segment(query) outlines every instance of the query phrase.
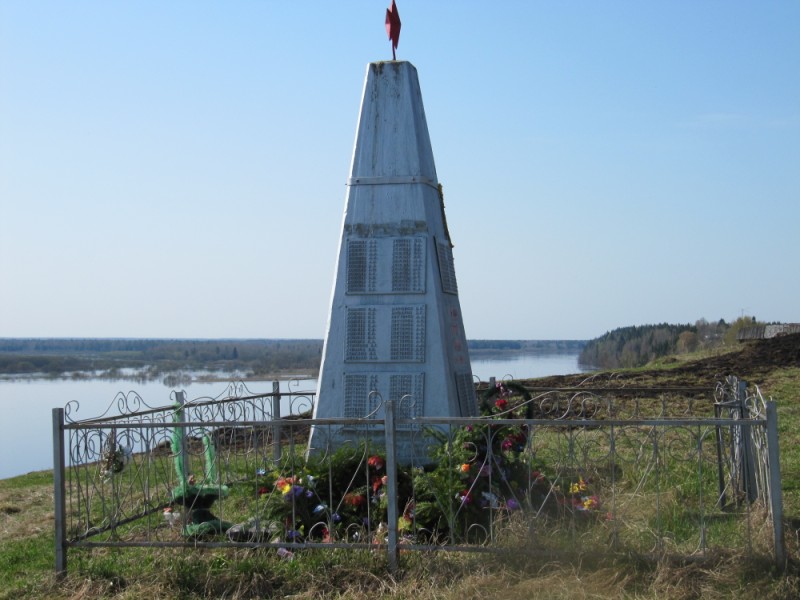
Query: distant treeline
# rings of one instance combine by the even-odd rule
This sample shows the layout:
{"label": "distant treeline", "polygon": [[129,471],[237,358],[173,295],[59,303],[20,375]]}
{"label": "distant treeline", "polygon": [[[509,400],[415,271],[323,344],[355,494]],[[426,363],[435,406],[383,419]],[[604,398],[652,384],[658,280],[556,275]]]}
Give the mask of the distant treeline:
{"label": "distant treeline", "polygon": [[43,339],[0,339],[0,373],[9,374],[45,373],[51,375],[81,371],[103,372],[104,376],[113,376],[121,369],[146,369],[146,376],[157,376],[163,373],[185,370],[244,371],[257,375],[272,375],[292,370],[301,370],[316,376],[320,365],[322,346],[322,340],[298,340],[284,339],[262,340],[169,340],[147,339]]}
{"label": "distant treeline", "polygon": [[[97,374],[104,377],[119,377],[123,369],[138,369],[143,377],[155,378],[167,373],[202,370],[221,371],[237,371],[256,376],[271,376],[296,370],[314,376],[319,372],[323,340],[263,339],[147,339],[105,338],[101,339],[79,338],[72,339],[56,338],[0,338],[0,374],[44,374],[52,376],[80,372]],[[505,352],[578,352],[586,342],[573,340],[470,340],[467,345],[475,355]]]}
{"label": "distant treeline", "polygon": [[[255,376],[271,376],[292,371],[302,372],[315,377],[319,372],[323,340],[268,339],[128,339],[0,338],[0,374],[26,374],[43,373],[54,377],[64,373],[89,372],[115,378],[122,369],[140,369],[147,378],[184,370],[238,371]],[[607,369],[641,366],[661,356],[694,351],[698,349],[736,342],[736,334],[740,329],[758,324],[753,317],[743,317],[728,325],[723,319],[712,323],[702,319],[693,324],[666,324],[635,326],[619,328],[591,341],[575,340],[468,340],[468,347],[474,356],[507,353],[543,353],[580,352],[579,362],[584,366]]]}
{"label": "distant treeline", "polygon": [[577,352],[581,350],[587,342],[584,340],[468,340],[468,348],[475,353],[485,353],[509,351],[516,352],[550,352],[554,353],[569,352]]}
{"label": "distant treeline", "polygon": [[754,317],[742,317],[731,323],[726,323],[724,319],[712,323],[702,318],[694,324],[663,324],[622,327],[609,332],[600,337],[586,343],[579,357],[579,363],[584,366],[602,369],[627,368],[642,366],[655,359],[666,355],[687,353],[706,348],[712,348],[736,343],[736,334],[740,329],[758,324]]}

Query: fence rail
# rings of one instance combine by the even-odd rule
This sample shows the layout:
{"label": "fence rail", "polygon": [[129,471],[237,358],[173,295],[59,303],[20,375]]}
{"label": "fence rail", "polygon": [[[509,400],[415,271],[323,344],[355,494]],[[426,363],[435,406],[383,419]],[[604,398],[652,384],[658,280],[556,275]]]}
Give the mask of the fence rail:
{"label": "fence rail", "polygon": [[[413,418],[413,397],[378,402],[377,410],[361,419],[311,419],[313,392],[280,392],[276,382],[272,394],[253,394],[239,383],[220,397],[189,400],[177,392],[170,406],[149,407],[135,395],[115,398],[116,414],[76,421],[74,405],[53,411],[57,572],[66,573],[68,552],[93,547],[267,547],[285,554],[301,549],[348,548],[386,551],[390,568],[397,568],[399,550],[500,551],[510,546],[548,552],[573,549],[704,556],[731,547],[754,555],[771,555],[778,566],[785,564],[775,404],[731,377],[714,388],[696,389],[540,390],[507,384],[481,389],[484,418]],[[318,448],[307,447],[311,426]]]}

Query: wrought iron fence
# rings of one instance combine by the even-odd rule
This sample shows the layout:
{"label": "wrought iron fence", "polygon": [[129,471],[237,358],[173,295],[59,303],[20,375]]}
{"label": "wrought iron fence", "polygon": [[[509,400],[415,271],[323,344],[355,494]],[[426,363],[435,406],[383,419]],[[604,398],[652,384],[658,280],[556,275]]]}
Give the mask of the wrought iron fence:
{"label": "wrought iron fence", "polygon": [[[772,554],[777,564],[785,564],[775,405],[732,378],[713,388],[536,390],[506,383],[480,389],[485,416],[473,418],[413,418],[413,397],[376,403],[375,411],[361,419],[310,419],[314,392],[281,393],[276,383],[271,394],[251,394],[243,384],[232,385],[221,397],[188,400],[179,392],[168,407],[148,407],[136,394],[115,398],[115,414],[75,421],[75,404],[53,412],[57,572],[67,571],[67,551],[98,547],[267,547],[286,555],[308,548],[355,548],[386,551],[391,569],[396,567],[401,550],[501,551],[510,547],[534,552],[589,551],[698,555],[734,548],[753,554]],[[313,450],[307,446],[311,426],[318,429]],[[771,523],[771,536],[758,534]]]}

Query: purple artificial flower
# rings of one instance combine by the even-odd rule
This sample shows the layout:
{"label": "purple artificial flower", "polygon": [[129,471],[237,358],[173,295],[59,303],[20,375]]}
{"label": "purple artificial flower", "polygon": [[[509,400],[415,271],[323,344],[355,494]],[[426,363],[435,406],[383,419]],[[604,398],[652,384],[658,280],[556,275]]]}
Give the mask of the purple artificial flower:
{"label": "purple artificial flower", "polygon": [[510,510],[517,510],[521,508],[521,507],[518,501],[513,498],[509,498],[506,503],[507,508]]}
{"label": "purple artificial flower", "polygon": [[294,499],[298,498],[304,494],[304,489],[302,486],[294,485],[283,495],[285,501],[291,503]]}

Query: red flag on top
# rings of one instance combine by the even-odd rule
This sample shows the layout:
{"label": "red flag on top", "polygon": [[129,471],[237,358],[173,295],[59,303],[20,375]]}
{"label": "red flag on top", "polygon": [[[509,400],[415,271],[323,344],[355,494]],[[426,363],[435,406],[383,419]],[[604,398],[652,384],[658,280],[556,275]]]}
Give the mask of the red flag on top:
{"label": "red flag on top", "polygon": [[400,16],[396,6],[395,0],[392,0],[392,6],[386,10],[385,26],[388,36],[392,43],[393,60],[396,60],[396,49],[398,45],[401,26]]}

